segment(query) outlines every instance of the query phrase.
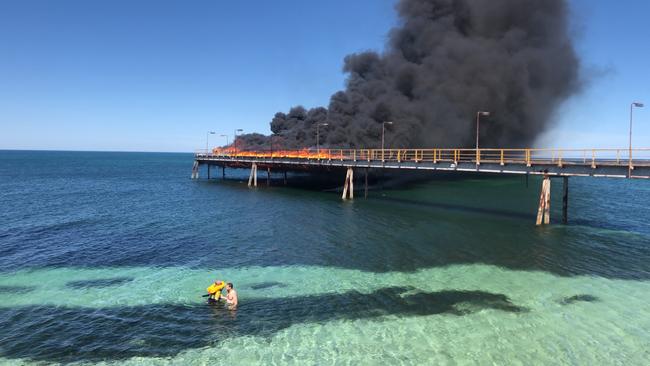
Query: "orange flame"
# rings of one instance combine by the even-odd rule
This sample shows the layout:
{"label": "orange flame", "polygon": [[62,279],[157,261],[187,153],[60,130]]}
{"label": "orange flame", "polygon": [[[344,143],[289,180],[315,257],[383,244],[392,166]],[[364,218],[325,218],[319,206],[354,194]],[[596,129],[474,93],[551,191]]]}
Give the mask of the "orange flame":
{"label": "orange flame", "polygon": [[337,150],[336,154],[329,150],[321,150],[321,151],[305,149],[299,150],[249,151],[239,151],[231,147],[226,148],[214,148],[211,152],[215,155],[234,157],[244,157],[267,158],[291,158],[314,159],[333,159],[340,158],[340,154]]}

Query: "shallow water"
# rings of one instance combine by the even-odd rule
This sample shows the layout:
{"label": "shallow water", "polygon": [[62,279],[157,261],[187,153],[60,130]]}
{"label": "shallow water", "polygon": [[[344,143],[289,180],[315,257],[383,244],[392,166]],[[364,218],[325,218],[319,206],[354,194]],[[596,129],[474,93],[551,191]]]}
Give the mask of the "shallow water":
{"label": "shallow water", "polygon": [[[247,172],[227,171],[231,180],[189,181],[192,155],[175,154],[33,152],[0,152],[0,351],[0,363],[201,364],[219,362],[251,363],[458,364],[647,364],[650,360],[650,225],[650,182],[580,178],[571,179],[570,225],[533,226],[540,181],[531,178],[528,189],[522,177],[447,177],[394,189],[372,190],[369,199],[342,203],[337,193],[273,186],[249,190],[243,182]],[[235,283],[242,304],[236,312],[204,304],[201,295],[211,280],[218,277]],[[553,219],[560,219],[561,183],[553,181]]]}

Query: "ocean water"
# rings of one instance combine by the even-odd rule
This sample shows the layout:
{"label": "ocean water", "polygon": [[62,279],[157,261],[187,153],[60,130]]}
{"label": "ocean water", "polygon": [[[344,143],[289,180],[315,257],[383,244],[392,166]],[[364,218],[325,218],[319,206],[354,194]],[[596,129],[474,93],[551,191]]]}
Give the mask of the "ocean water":
{"label": "ocean water", "polygon": [[[270,187],[246,188],[247,171],[227,171],[228,179],[190,181],[191,154],[44,152],[0,151],[0,364],[126,364],[130,365],[279,364],[497,364],[650,365],[650,182],[585,178],[571,178],[569,225],[561,225],[561,181],[553,182],[551,226],[534,227],[540,180],[531,177],[527,188],[523,177],[437,176],[433,180],[371,190],[369,198],[343,203],[336,192],[292,186],[276,182]],[[235,311],[205,304],[202,293],[216,277],[235,283],[241,306]]]}

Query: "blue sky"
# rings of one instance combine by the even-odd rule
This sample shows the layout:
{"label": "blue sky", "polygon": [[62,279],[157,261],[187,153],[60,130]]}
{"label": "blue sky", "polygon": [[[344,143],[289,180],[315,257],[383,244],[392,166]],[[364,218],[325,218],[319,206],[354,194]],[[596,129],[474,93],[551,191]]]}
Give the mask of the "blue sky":
{"label": "blue sky", "polygon": [[[267,133],[273,114],[299,104],[309,107],[326,104],[330,95],[343,87],[342,58],[349,53],[371,49],[382,50],[389,29],[395,24],[394,0],[331,0],[320,2],[299,0],[243,1],[87,0],[1,0],[0,5],[0,149],[126,150],[131,151],[191,151],[205,146],[205,135],[208,130],[231,135],[236,127],[251,132]],[[590,81],[582,94],[568,101],[558,113],[555,126],[538,142],[541,147],[626,147],[627,142],[629,104],[633,99],[650,103],[650,26],[646,23],[650,5],[647,0],[627,0],[623,3],[606,0],[570,0],[574,22],[573,33]],[[650,105],[635,112],[635,145],[650,147],[650,110]],[[224,143],[226,139],[214,136],[213,143]]]}

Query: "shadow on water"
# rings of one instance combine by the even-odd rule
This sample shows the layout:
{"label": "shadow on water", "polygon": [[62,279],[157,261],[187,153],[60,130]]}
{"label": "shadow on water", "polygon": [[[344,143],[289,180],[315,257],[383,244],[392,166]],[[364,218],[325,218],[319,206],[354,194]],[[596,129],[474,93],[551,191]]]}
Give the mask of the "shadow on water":
{"label": "shadow on water", "polygon": [[154,305],[95,309],[40,306],[18,307],[0,309],[0,325],[7,335],[0,339],[0,356],[11,358],[27,358],[39,361],[58,362],[118,360],[136,356],[151,357],[168,357],[188,349],[214,345],[226,339],[245,335],[267,337],[293,325],[309,323],[322,323],[330,321],[376,318],[389,315],[402,316],[417,316],[439,314],[462,316],[486,309],[515,313],[527,312],[529,309],[512,304],[506,295],[477,291],[456,291],[424,292],[410,288],[383,288],[367,295],[353,291],[340,294],[245,300],[235,313],[219,305]]}
{"label": "shadow on water", "polygon": [[267,282],[255,283],[248,286],[250,289],[257,290],[265,289],[270,288],[284,288],[288,286],[287,284],[275,281],[271,281]]}
{"label": "shadow on water", "polygon": [[494,208],[485,208],[481,207],[457,204],[426,201],[428,202],[392,197],[375,197],[372,199],[388,202],[398,203],[411,206],[463,212],[470,213],[475,213],[519,219],[535,220],[536,216],[537,215],[527,214],[517,211]]}
{"label": "shadow on water", "polygon": [[34,288],[36,287],[26,286],[0,286],[0,294],[23,294],[28,293],[36,289]]}
{"label": "shadow on water", "polygon": [[560,300],[559,303],[563,305],[568,305],[579,302],[597,302],[601,300],[597,297],[592,295],[586,294],[578,294],[580,295],[569,296],[571,297],[566,297]]}
{"label": "shadow on water", "polygon": [[110,278],[89,280],[85,280],[73,281],[66,283],[66,287],[77,289],[90,288],[101,288],[120,285],[135,280],[131,277],[116,277],[114,278]]}

